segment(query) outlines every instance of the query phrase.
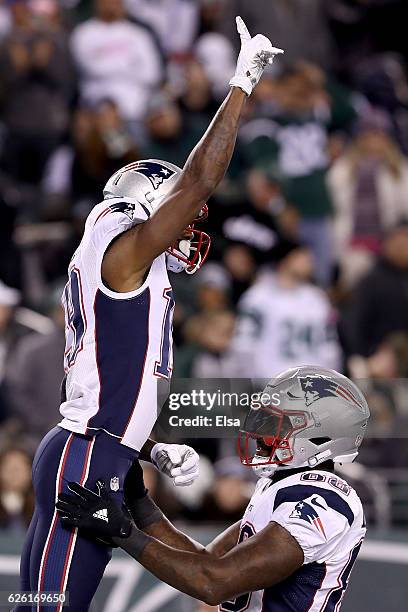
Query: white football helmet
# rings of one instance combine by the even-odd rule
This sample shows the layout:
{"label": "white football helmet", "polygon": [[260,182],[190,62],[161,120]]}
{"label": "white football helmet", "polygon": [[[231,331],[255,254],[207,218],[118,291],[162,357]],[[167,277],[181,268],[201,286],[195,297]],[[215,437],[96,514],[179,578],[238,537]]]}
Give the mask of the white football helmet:
{"label": "white football helmet", "polygon": [[[137,161],[129,164],[115,172],[108,180],[103,190],[104,199],[123,197],[134,199],[152,214],[161,206],[165,197],[174,186],[182,169],[169,162],[153,159]],[[208,215],[208,208],[205,204],[199,214],[186,229],[192,234],[191,240],[182,240],[167,249],[167,268],[175,272],[185,271],[189,274],[196,272],[203,264],[208,254],[211,242],[210,237],[205,232],[195,229],[195,223],[204,220]]]}
{"label": "white football helmet", "polygon": [[340,463],[352,462],[357,455],[366,430],[370,412],[364,395],[352,381],[335,371],[315,366],[303,366],[289,369],[283,372],[269,382],[260,397],[260,401],[252,406],[239,433],[239,450],[241,461],[244,465],[252,466],[257,475],[265,477],[270,476],[277,470],[305,467],[312,468],[327,460]]}

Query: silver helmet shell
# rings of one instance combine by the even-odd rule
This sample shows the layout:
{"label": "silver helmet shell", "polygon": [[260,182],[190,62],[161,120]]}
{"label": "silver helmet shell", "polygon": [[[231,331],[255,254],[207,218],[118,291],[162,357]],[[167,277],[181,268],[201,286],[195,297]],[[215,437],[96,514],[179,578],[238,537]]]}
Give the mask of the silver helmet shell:
{"label": "silver helmet shell", "polygon": [[[110,177],[103,190],[104,199],[123,197],[133,199],[146,207],[152,215],[162,204],[166,196],[174,186],[182,170],[176,165],[166,161],[153,159],[135,161],[121,168]],[[206,203],[197,218],[187,228],[190,232],[192,239],[184,240],[167,248],[167,269],[177,273],[183,271],[189,274],[195,273],[203,264],[208,254],[211,242],[210,237],[204,232],[195,228],[194,223],[204,220],[209,212]]]}
{"label": "silver helmet shell", "polygon": [[[351,380],[336,371],[315,366],[302,366],[289,369],[283,372],[269,382],[261,395],[259,404],[250,409],[240,433],[240,454],[242,463],[252,466],[259,475],[269,476],[277,470],[304,467],[314,467],[327,460],[340,463],[346,463],[354,460],[364,436],[370,414],[369,407],[363,394]],[[256,448],[253,454],[250,449],[251,444]]]}
{"label": "silver helmet shell", "polygon": [[181,172],[181,168],[169,162],[154,159],[142,160],[131,163],[121,168],[112,175],[107,182],[103,190],[104,199],[115,197],[128,197],[136,200],[140,203],[145,205],[152,212],[158,208],[163,199],[169,192],[176,182],[178,177]]}

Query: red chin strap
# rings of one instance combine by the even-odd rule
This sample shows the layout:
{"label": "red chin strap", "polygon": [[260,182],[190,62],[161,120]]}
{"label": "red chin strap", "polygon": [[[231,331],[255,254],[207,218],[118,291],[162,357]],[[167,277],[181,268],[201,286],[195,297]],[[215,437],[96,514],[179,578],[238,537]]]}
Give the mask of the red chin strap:
{"label": "red chin strap", "polygon": [[167,251],[169,253],[179,260],[187,265],[185,272],[192,274],[201,268],[207,258],[211,243],[211,239],[208,234],[195,228],[195,223],[204,221],[208,216],[208,207],[206,203],[200,211],[200,213],[186,229],[192,236],[190,240],[190,254],[187,256],[180,252],[177,243],[168,248]]}

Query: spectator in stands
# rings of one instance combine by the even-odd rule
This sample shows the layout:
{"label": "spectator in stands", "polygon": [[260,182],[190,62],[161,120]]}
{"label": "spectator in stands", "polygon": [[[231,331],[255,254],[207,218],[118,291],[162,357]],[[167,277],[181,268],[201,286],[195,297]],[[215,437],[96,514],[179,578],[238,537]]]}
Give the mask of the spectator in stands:
{"label": "spectator in stands", "polygon": [[206,128],[206,122],[204,118],[191,117],[189,113],[182,113],[178,103],[164,93],[160,93],[151,99],[148,108],[146,121],[148,140],[142,158],[167,159],[182,167],[195,143],[200,139]]}
{"label": "spectator in stands", "polygon": [[31,458],[26,451],[20,448],[12,446],[4,449],[0,452],[0,529],[5,529],[10,530],[15,529],[25,533],[30,522],[34,506],[34,499],[31,480]]}
{"label": "spectator in stands", "polygon": [[25,0],[11,0],[11,11],[13,22],[10,34],[3,40],[0,50],[0,98],[3,109],[3,117],[7,132],[4,147],[2,165],[6,172],[16,180],[35,185],[41,180],[46,162],[68,128],[69,117],[68,106],[73,93],[73,72],[65,31],[56,28],[55,12],[58,12],[58,4],[51,0],[49,4],[50,12],[37,11],[36,5]]}
{"label": "spectator in stands", "polygon": [[363,383],[363,389],[369,403],[372,416],[369,439],[363,449],[362,459],[366,465],[375,466],[387,466],[398,467],[407,465],[408,459],[408,413],[406,400],[408,389],[408,332],[395,332],[386,336],[375,352],[365,361],[366,373],[362,372],[366,379]]}
{"label": "spectator in stands", "polygon": [[21,339],[13,358],[13,362],[7,377],[7,384],[10,394],[10,404],[13,417],[19,419],[23,433],[22,436],[25,441],[26,447],[34,451],[45,434],[60,421],[59,407],[61,395],[61,383],[64,375],[63,358],[65,342],[64,333],[64,315],[60,301],[62,289],[60,285],[51,293],[48,311],[54,323],[53,330],[46,334],[32,333]]}
{"label": "spectator in stands", "polygon": [[259,105],[257,117],[244,126],[241,133],[249,165],[275,177],[280,183],[284,199],[296,208],[299,214],[299,238],[312,249],[315,259],[316,278],[323,286],[330,282],[333,259],[330,215],[332,211],[332,204],[326,182],[326,175],[329,165],[328,150],[329,136],[332,130],[346,130],[355,115],[350,103],[341,96],[342,100],[337,102],[330,100],[324,75],[315,65],[298,64],[286,70],[273,82],[267,83],[258,93]]}
{"label": "spectator in stands", "polygon": [[355,87],[374,107],[382,109],[388,116],[392,129],[392,135],[406,155],[408,155],[408,78],[404,56],[389,52],[372,55],[363,60],[359,57],[353,64],[353,83]]}
{"label": "spectator in stands", "polygon": [[188,311],[187,305],[188,299],[190,303],[189,317],[181,326],[175,366],[177,376],[191,376],[199,378],[217,378],[229,375],[224,371],[225,353],[229,347],[235,322],[234,315],[230,307],[230,298],[231,280],[225,269],[215,262],[208,262],[198,274],[195,279],[195,301],[191,301],[191,285],[190,292],[185,297],[181,291],[176,290],[184,306],[184,312]]}
{"label": "spectator in stands", "polygon": [[[258,264],[262,265],[270,261],[271,251],[284,235],[295,237],[297,233],[298,218],[295,209],[287,205],[277,182],[259,170],[253,169],[244,175],[246,189],[242,189],[235,197],[231,195],[224,205],[218,205],[216,218],[210,215],[209,220],[211,231],[218,237],[212,253],[216,253],[223,245],[225,254],[225,244],[241,244],[249,247]],[[227,184],[225,191],[229,188]],[[216,194],[220,197],[221,193]]]}
{"label": "spectator in stands", "polygon": [[198,122],[201,125],[207,125],[214,113],[218,107],[218,103],[214,97],[210,77],[198,59],[198,57],[188,57],[183,63],[182,80],[183,85],[178,92],[178,100],[182,112],[188,116],[190,121]]}
{"label": "spectator in stands", "polygon": [[198,28],[199,6],[199,0],[156,0],[153,2],[150,0],[125,0],[125,5],[129,15],[137,22],[141,22],[146,24],[154,31],[160,42],[161,47],[168,58],[182,56],[189,53]]}
{"label": "spectator in stands", "polygon": [[113,172],[120,167],[137,159],[139,155],[127,128],[119,114],[119,110],[115,102],[110,100],[104,100],[96,104],[94,108],[79,108],[74,116],[73,129],[73,136],[74,152],[71,170],[72,197],[75,205],[88,198],[91,207],[101,200],[101,188]]}
{"label": "spectator in stands", "polygon": [[54,208],[60,206],[68,199],[72,203],[74,216],[78,219],[85,219],[92,207],[101,201],[102,195],[101,189],[111,175],[119,168],[141,157],[140,156],[126,125],[120,116],[116,104],[111,100],[103,100],[91,107],[80,107],[76,109],[72,122],[71,142],[59,148],[50,160],[43,185],[44,192]]}
{"label": "spectator in stands", "polygon": [[298,215],[297,211],[293,206],[289,206],[284,197],[277,181],[264,173],[256,170],[249,171],[246,178],[246,188],[249,200],[252,210],[252,214],[262,216],[270,222],[278,231],[282,235],[293,238],[297,237],[298,227]]}
{"label": "spectator in stands", "polygon": [[370,377],[378,379],[394,379],[399,378],[408,380],[408,331],[404,332],[396,332],[388,335],[373,354],[367,359],[367,363]]}
{"label": "spectator in stands", "polygon": [[172,282],[173,287],[177,296],[177,302],[173,319],[173,334],[176,352],[175,371],[175,376],[190,376],[195,366],[195,358],[200,352],[200,341],[200,324],[205,325],[207,318],[215,313],[223,313],[229,310],[231,306],[230,299],[230,293],[231,285],[229,276],[223,267],[215,262],[207,262],[205,266],[194,276],[193,283],[186,284],[180,275],[174,275]]}
{"label": "spectator in stands", "polygon": [[162,475],[151,463],[145,462],[143,464],[143,477],[145,485],[151,496],[160,508],[170,520],[174,518],[180,510],[180,506],[171,489],[163,479]]}
{"label": "spectator in stands", "polygon": [[232,241],[229,245],[224,248],[222,258],[222,263],[230,277],[232,302],[237,304],[242,295],[253,283],[257,275],[258,267],[256,255],[253,248],[242,242]]}
{"label": "spectator in stands", "polygon": [[278,261],[275,274],[263,274],[242,297],[238,305],[238,320],[229,358],[230,376],[242,377],[267,378],[294,365],[313,364],[340,370],[342,365],[341,360],[341,350],[337,338],[334,312],[325,293],[311,283],[313,272],[313,261],[310,250],[299,243],[285,241],[276,246],[275,257]]}
{"label": "spectator in stands", "polygon": [[[332,35],[340,52],[337,57],[336,71],[345,78],[349,78],[361,61],[374,56],[378,51],[389,50],[404,52],[406,48],[406,42],[404,28],[398,27],[405,20],[406,8],[406,0],[330,0],[326,5]],[[384,23],[393,23],[397,26],[392,29],[384,28]],[[377,84],[376,88],[379,95],[382,88]]]}
{"label": "spectator in stands", "polygon": [[10,198],[8,190],[15,194],[12,183],[4,177],[0,177],[0,277],[6,285],[18,288],[21,288],[21,253],[14,241],[13,237],[17,213],[17,202],[13,201],[12,194]]}
{"label": "spectator in stands", "polygon": [[220,312],[228,309],[231,305],[230,295],[231,285],[231,280],[226,270],[218,263],[214,261],[207,261],[205,266],[195,274],[192,283],[187,284],[180,279],[180,275],[173,277],[175,290],[177,295],[177,302],[181,307],[186,316],[190,316],[193,314]]}
{"label": "spectator in stands", "polygon": [[74,29],[71,40],[72,52],[80,74],[80,91],[82,103],[94,104],[106,99],[114,101],[122,118],[127,121],[137,139],[140,135],[142,123],[151,94],[159,87],[163,76],[160,54],[151,33],[144,27],[131,22],[127,19],[122,0],[95,0],[95,16],[80,24]]}
{"label": "spectator in stands", "polygon": [[196,308],[201,312],[210,313],[224,311],[230,306],[229,296],[230,288],[230,279],[224,268],[215,262],[207,262],[207,265],[202,269],[195,279],[197,283],[196,298]]}
{"label": "spectator in stands", "polygon": [[232,43],[225,35],[216,30],[222,15],[224,0],[201,0],[201,15],[200,34],[194,45],[194,52],[197,59],[203,67],[206,75],[211,85],[212,92],[217,100],[221,100],[227,93],[229,79],[234,70],[234,64],[236,52]]}
{"label": "spectator in stands", "polygon": [[20,300],[20,292],[12,288],[7,286],[0,280],[0,422],[5,420],[9,415],[9,394],[5,381],[11,355],[15,349],[19,334],[18,328],[13,319],[14,310]]}
{"label": "spectator in stands", "polygon": [[250,498],[253,492],[253,473],[240,464],[238,457],[226,457],[218,460],[214,465],[215,478],[210,490],[204,498],[203,502],[196,512],[191,513],[190,518],[197,520],[216,522],[226,524],[231,524],[241,519]]}
{"label": "spectator in stands", "polygon": [[341,326],[346,350],[349,356],[353,356],[350,365],[355,374],[365,376],[367,371],[364,360],[375,352],[388,334],[398,331],[408,331],[408,295],[406,290],[408,281],[408,224],[404,222],[397,225],[389,231],[383,242],[378,261],[370,272],[360,280],[354,290],[350,303],[343,313]]}
{"label": "spectator in stands", "polygon": [[9,32],[11,28],[11,19],[10,12],[4,1],[0,2],[0,42]]}
{"label": "spectator in stands", "polygon": [[360,132],[343,156],[336,160],[328,175],[332,199],[334,203],[334,230],[338,257],[341,263],[343,273],[347,279],[355,278],[363,265],[363,272],[367,271],[367,265],[372,263],[374,255],[378,253],[384,232],[391,227],[401,218],[408,217],[408,162],[388,133],[390,126],[386,116],[380,112],[373,111],[360,123]]}
{"label": "spectator in stands", "polygon": [[[226,355],[230,345],[234,328],[235,318],[232,311],[224,309],[198,313],[192,316],[187,322],[184,328],[184,340],[186,344],[179,354],[178,373],[197,378],[221,378],[229,376]],[[184,365],[184,372],[181,371]]]}
{"label": "spectator in stands", "polygon": [[304,0],[259,0],[252,2],[245,0],[223,0],[226,5],[225,11],[220,20],[219,28],[226,33],[232,42],[237,45],[234,28],[236,15],[241,15],[252,35],[261,32],[273,41],[274,45],[285,49],[285,57],[283,61],[291,62],[303,59],[314,62],[326,68],[332,64],[333,56],[333,44],[330,35],[326,13],[326,4],[324,0],[308,0],[306,7]]}

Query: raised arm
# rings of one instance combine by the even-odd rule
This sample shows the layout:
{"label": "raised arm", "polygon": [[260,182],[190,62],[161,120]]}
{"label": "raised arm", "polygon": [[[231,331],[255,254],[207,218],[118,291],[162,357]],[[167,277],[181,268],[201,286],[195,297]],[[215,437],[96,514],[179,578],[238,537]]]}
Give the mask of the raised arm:
{"label": "raised arm", "polygon": [[238,59],[236,73],[230,82],[231,90],[222,104],[204,135],[190,155],[178,180],[161,205],[147,221],[124,233],[111,247],[105,255],[102,267],[103,278],[113,288],[120,291],[131,290],[139,282],[154,259],[182,237],[183,231],[192,222],[224,176],[230,162],[236,140],[240,117],[247,97],[259,80],[266,65],[272,61],[274,56],[282,51],[273,47],[266,37],[259,35],[252,38],[241,19],[237,17],[237,25],[241,38],[241,51]]}
{"label": "raised arm", "polygon": [[198,214],[202,207],[213,193],[224,176],[230,162],[236,140],[241,113],[245,103],[246,95],[241,89],[235,87],[231,90],[202,138],[190,155],[176,184],[163,203],[150,220],[140,225],[137,231],[137,238],[132,242],[133,248],[133,259],[142,268],[146,268],[156,256],[162,253],[179,238],[184,229],[189,225]]}

